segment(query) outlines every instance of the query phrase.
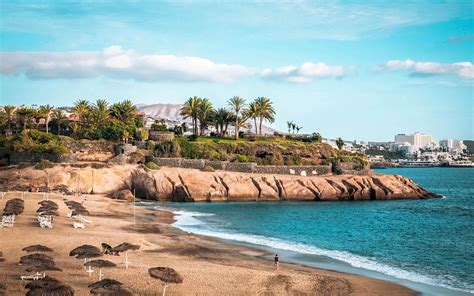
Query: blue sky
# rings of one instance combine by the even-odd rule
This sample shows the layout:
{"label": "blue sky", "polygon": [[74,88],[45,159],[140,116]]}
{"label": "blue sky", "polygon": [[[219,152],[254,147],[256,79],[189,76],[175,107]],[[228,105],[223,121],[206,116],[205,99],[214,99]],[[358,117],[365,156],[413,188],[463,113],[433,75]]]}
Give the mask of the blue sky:
{"label": "blue sky", "polygon": [[264,95],[272,99],[277,110],[276,128],[286,131],[286,121],[292,120],[302,126],[305,133],[319,131],[324,137],[365,140],[391,140],[396,133],[426,132],[437,139],[448,138],[473,139],[474,26],[473,21],[473,1],[330,1],[326,2],[302,1],[281,2],[218,1],[0,1],[0,104],[52,104],[57,106],[70,105],[76,100],[105,98],[112,102],[123,99],[132,99],[137,103],[179,103],[194,95],[210,98],[218,107],[225,106],[228,99],[236,94],[249,100]]}

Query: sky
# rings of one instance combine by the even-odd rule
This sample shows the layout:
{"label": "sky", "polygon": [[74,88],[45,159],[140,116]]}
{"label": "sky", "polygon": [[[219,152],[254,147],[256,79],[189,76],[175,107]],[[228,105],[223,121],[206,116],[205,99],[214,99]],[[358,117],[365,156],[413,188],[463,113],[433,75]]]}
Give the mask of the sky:
{"label": "sky", "polygon": [[437,141],[446,138],[473,139],[474,69],[474,2],[468,1],[246,1],[0,1],[0,105],[49,104],[56,106],[72,105],[78,99],[96,100],[103,97],[111,102],[128,99],[138,104],[181,103],[191,96],[207,97],[218,107],[226,107],[229,97],[240,96],[250,101],[260,96],[269,97],[273,102],[277,113],[274,128],[286,131],[286,121],[292,121],[303,127],[302,133],[320,132],[324,137],[352,140],[391,141],[395,134],[421,132],[433,135]]}

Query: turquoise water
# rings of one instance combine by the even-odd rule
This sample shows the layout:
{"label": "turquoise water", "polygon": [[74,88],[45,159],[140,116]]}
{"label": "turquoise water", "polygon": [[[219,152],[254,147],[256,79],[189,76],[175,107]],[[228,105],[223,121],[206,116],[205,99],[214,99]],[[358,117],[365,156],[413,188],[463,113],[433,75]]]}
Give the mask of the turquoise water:
{"label": "turquoise water", "polygon": [[[161,204],[157,207],[170,209],[180,214],[176,226],[186,231],[269,247],[301,255],[300,261],[320,261],[319,266],[326,267],[334,261],[342,263],[351,268],[369,271],[397,279],[439,287],[474,293],[474,169],[462,168],[418,168],[377,170],[378,173],[391,174],[400,174],[412,179],[427,189],[446,197],[441,199],[397,201],[325,202],[200,203]],[[449,294],[449,290],[443,289],[434,294]],[[309,255],[317,256],[310,260]],[[336,263],[334,269],[340,269]]]}

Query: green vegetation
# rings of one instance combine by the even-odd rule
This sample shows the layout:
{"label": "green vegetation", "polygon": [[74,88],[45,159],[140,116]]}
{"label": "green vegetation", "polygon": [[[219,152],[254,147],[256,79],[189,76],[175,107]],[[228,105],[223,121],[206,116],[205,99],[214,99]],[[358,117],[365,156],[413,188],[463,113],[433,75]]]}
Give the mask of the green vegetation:
{"label": "green vegetation", "polygon": [[42,160],[35,165],[35,169],[40,170],[42,170],[54,167],[54,164],[48,160]]}
{"label": "green vegetation", "polygon": [[69,152],[67,145],[71,140],[70,138],[49,134],[35,130],[23,130],[20,134],[10,137],[3,142],[3,145],[11,151],[18,152],[29,152],[52,153],[65,153]]}
{"label": "green vegetation", "polygon": [[160,166],[153,162],[148,162],[144,165],[149,169],[154,170],[159,170],[160,168]]}
{"label": "green vegetation", "polygon": [[339,137],[339,138],[336,139],[336,144],[339,150],[343,150],[342,149],[344,145],[344,141],[343,139]]}

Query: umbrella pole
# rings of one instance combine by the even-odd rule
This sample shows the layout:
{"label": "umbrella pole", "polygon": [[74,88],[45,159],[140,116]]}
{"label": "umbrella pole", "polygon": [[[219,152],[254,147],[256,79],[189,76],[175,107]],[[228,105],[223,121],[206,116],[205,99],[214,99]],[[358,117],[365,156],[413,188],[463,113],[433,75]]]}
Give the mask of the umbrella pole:
{"label": "umbrella pole", "polygon": [[168,284],[164,284],[163,289],[163,296],[167,295],[166,294],[166,290],[169,285]]}
{"label": "umbrella pole", "polygon": [[99,268],[99,282],[101,280],[103,275],[101,271],[101,268]]}
{"label": "umbrella pole", "polygon": [[125,264],[127,270],[128,268],[128,266],[130,262],[128,260],[128,251],[126,251],[125,254]]}

